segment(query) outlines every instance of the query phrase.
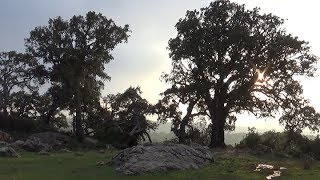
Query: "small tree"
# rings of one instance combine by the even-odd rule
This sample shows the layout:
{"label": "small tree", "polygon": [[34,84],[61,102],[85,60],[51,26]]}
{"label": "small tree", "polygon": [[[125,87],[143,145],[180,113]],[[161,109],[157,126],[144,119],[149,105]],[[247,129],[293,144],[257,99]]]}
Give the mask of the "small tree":
{"label": "small tree", "polygon": [[112,122],[112,126],[109,126],[117,129],[118,134],[115,136],[118,136],[120,142],[118,143],[123,143],[127,146],[132,146],[137,145],[140,138],[145,141],[145,138],[148,138],[149,141],[152,142],[149,135],[148,131],[156,129],[156,123],[153,123],[147,119],[147,115],[150,115],[152,106],[148,102],[147,100],[141,97],[141,91],[139,87],[136,88],[130,87],[124,93],[120,93],[116,95],[108,95],[104,100],[107,109],[110,113]]}
{"label": "small tree", "polygon": [[39,60],[38,61],[46,65],[47,76],[51,83],[50,91],[53,99],[51,111],[48,115],[49,120],[51,116],[51,112],[54,112],[57,107],[67,107],[71,114],[75,114],[74,120],[76,135],[81,140],[83,136],[83,126],[82,122],[83,116],[82,110],[85,102],[89,99],[92,104],[99,102],[100,94],[100,90],[103,86],[103,80],[109,80],[110,78],[104,71],[104,65],[112,60],[111,50],[118,44],[127,40],[128,36],[128,25],[121,27],[116,25],[112,20],[107,18],[101,14],[97,14],[94,12],[89,12],[84,16],[73,16],[68,22],[59,17],[54,19],[50,19],[47,26],[37,27],[30,33],[30,37],[26,41],[27,51]]}

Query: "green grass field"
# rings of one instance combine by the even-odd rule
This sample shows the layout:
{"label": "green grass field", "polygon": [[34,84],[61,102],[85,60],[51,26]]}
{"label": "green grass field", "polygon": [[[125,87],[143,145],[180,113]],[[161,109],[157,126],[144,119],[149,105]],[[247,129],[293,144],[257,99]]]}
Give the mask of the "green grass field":
{"label": "green grass field", "polygon": [[297,160],[287,159],[280,159],[269,157],[240,156],[228,155],[217,157],[215,162],[204,168],[199,170],[177,171],[173,171],[168,173],[158,174],[147,174],[135,176],[126,176],[118,174],[112,167],[107,165],[101,166],[96,165],[97,161],[105,160],[108,161],[112,157],[113,153],[102,153],[90,151],[91,152],[83,152],[82,156],[76,155],[73,153],[63,153],[51,154],[50,156],[40,155],[36,153],[29,153],[23,152],[21,158],[0,158],[0,180],[63,180],[67,179],[74,180],[85,180],[128,179],[149,179],[153,180],[162,179],[198,179],[196,180],[209,179],[264,179],[268,172],[253,172],[254,165],[258,163],[267,163],[279,166],[283,166],[289,168],[282,177],[275,179],[320,179],[320,163],[318,162],[313,165],[311,169],[305,171],[301,162]]}

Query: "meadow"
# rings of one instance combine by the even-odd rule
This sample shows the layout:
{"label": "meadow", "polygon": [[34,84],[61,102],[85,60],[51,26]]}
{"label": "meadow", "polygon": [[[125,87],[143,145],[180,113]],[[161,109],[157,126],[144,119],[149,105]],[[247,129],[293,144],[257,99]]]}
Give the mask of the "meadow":
{"label": "meadow", "polygon": [[73,153],[53,153],[49,155],[40,155],[37,153],[21,152],[21,158],[0,158],[0,179],[3,180],[63,180],[88,180],[92,179],[96,180],[109,179],[128,179],[132,180],[149,179],[155,180],[166,179],[182,180],[183,179],[228,179],[265,179],[270,172],[258,172],[254,171],[256,164],[263,163],[286,167],[287,171],[283,172],[281,177],[274,179],[320,179],[320,163],[314,161],[310,169],[304,169],[304,165],[301,160],[289,158],[281,158],[270,155],[257,156],[249,155],[234,155],[221,153],[215,156],[215,162],[201,169],[196,170],[178,171],[171,171],[167,173],[155,174],[147,174],[131,176],[127,176],[117,173],[111,165],[97,165],[98,161],[109,162],[116,151],[112,152],[85,151]]}

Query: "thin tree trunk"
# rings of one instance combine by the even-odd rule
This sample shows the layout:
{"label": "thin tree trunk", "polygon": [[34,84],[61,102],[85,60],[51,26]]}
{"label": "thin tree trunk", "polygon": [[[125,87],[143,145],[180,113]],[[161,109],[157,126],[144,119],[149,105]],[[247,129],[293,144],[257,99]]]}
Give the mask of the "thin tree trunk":
{"label": "thin tree trunk", "polygon": [[82,119],[81,114],[82,116],[81,109],[81,104],[79,88],[78,89],[77,87],[75,96],[76,100],[76,109],[75,126],[75,131],[76,131],[75,133],[78,140],[81,141],[83,140],[84,133],[82,125]]}
{"label": "thin tree trunk", "polygon": [[180,124],[180,126],[178,130],[177,136],[179,140],[179,143],[183,143],[182,144],[186,143],[186,137],[187,135],[185,130],[190,120],[190,117],[195,104],[196,104],[195,101],[191,101],[187,109],[187,113],[186,114],[182,120]]}
{"label": "thin tree trunk", "polygon": [[2,106],[3,113],[5,117],[8,117],[9,114],[7,108],[9,105],[9,99],[10,93],[9,89],[7,85],[3,85],[3,95],[4,93],[3,102],[3,108]]}

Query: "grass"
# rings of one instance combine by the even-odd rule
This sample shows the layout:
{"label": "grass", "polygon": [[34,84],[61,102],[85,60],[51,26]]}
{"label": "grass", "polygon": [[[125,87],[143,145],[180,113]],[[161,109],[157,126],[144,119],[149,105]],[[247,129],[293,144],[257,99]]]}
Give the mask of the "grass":
{"label": "grass", "polygon": [[217,157],[215,162],[206,167],[199,170],[177,171],[172,171],[167,173],[157,174],[147,174],[135,176],[125,176],[118,173],[110,166],[97,166],[97,161],[106,160],[110,160],[114,153],[101,153],[92,151],[88,152],[77,153],[63,153],[51,154],[50,156],[38,155],[37,153],[21,152],[22,158],[0,158],[0,179],[3,180],[64,180],[81,180],[124,179],[137,180],[150,179],[154,180],[163,179],[190,180],[209,179],[264,179],[267,174],[266,172],[254,172],[253,170],[256,163],[265,163],[287,167],[288,171],[283,174],[283,176],[276,179],[320,179],[320,163],[316,162],[309,170],[303,170],[303,164],[299,160],[287,159],[281,159],[270,156],[257,157],[248,155],[237,156],[233,155],[221,155]]}

